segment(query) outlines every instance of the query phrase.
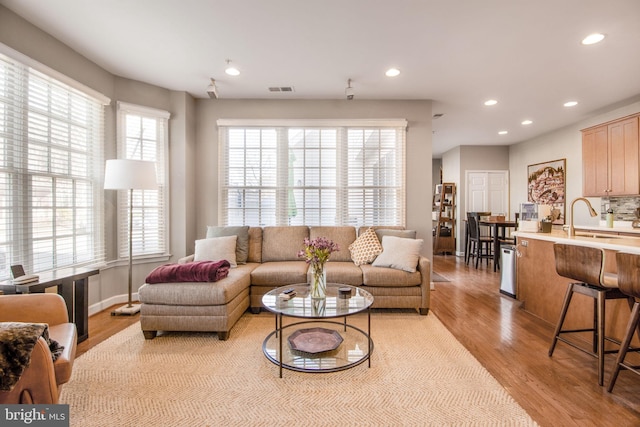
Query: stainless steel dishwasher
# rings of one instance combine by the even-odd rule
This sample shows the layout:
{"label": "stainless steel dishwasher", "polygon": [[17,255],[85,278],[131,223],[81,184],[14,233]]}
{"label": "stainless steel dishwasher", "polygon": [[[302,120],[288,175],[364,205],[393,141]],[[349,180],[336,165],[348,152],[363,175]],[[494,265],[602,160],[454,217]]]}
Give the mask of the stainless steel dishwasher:
{"label": "stainless steel dishwasher", "polygon": [[500,292],[515,299],[516,297],[516,247],[512,245],[505,245],[500,248],[501,279],[500,282]]}

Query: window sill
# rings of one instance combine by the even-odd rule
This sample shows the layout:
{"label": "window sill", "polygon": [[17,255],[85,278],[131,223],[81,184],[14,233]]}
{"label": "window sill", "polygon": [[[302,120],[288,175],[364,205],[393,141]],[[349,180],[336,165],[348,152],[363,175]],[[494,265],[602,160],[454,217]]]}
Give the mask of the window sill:
{"label": "window sill", "polygon": [[[133,265],[153,263],[166,263],[171,258],[171,254],[165,254],[161,255],[154,255],[135,257],[133,258],[132,263]],[[127,259],[118,259],[95,265],[96,268],[100,268],[101,270],[118,267],[128,266],[129,260]]]}

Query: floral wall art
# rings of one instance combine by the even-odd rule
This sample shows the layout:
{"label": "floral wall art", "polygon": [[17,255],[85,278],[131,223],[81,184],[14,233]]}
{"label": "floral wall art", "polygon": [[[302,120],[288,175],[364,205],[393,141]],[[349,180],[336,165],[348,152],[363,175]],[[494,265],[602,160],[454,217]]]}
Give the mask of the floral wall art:
{"label": "floral wall art", "polygon": [[536,164],[527,166],[528,178],[528,201],[541,205],[547,205],[551,206],[551,218],[553,224],[565,224],[566,163],[566,159],[560,159]]}

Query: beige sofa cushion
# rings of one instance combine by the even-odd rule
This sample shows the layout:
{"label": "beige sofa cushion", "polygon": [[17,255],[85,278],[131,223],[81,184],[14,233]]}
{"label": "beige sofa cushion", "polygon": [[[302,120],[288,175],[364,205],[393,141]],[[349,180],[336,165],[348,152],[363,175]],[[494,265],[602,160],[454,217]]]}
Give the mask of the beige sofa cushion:
{"label": "beige sofa cushion", "polygon": [[333,262],[337,261],[342,262],[346,262],[351,261],[351,255],[348,248],[356,239],[356,231],[355,227],[347,226],[310,226],[309,236],[312,240],[318,237],[324,237],[339,245],[339,251],[332,253],[329,259],[329,262]]}
{"label": "beige sofa cushion", "polygon": [[399,287],[416,286],[421,284],[421,273],[418,271],[411,273],[405,271],[383,267],[375,267],[371,265],[362,265],[359,267],[362,271],[363,275],[363,283],[367,286],[376,287],[374,286],[385,287]]}
{"label": "beige sofa cushion", "polygon": [[[333,283],[346,284],[354,286],[360,286],[363,282],[362,270],[351,261],[346,262],[334,261],[332,262],[328,262],[325,266],[326,274],[328,283]],[[307,282],[310,283],[310,278],[307,276]]]}
{"label": "beige sofa cushion", "polygon": [[195,306],[218,305],[227,304],[243,291],[250,287],[250,271],[255,268],[258,264],[245,264],[229,270],[229,275],[224,279],[217,282],[195,282],[173,283],[145,284],[139,288],[138,293],[140,302],[148,304]]}
{"label": "beige sofa cushion", "polygon": [[298,261],[267,262],[260,264],[256,269],[251,272],[251,284],[259,286],[283,286],[291,284],[307,283],[307,275],[308,265],[304,260]]}
{"label": "beige sofa cushion", "polygon": [[249,242],[248,255],[247,262],[262,263],[262,227],[250,227],[248,232],[249,236]]}
{"label": "beige sofa cushion", "polygon": [[294,261],[299,260],[298,256],[298,252],[304,248],[304,238],[309,237],[309,228],[306,226],[269,226],[263,228],[262,253],[262,262],[285,261]]}

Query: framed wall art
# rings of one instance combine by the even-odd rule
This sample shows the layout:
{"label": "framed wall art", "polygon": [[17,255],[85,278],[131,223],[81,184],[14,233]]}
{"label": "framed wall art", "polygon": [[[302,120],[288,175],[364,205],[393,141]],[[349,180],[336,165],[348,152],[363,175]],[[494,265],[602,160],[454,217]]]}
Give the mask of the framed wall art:
{"label": "framed wall art", "polygon": [[553,224],[565,224],[565,215],[566,173],[566,159],[560,159],[536,164],[528,165],[527,169],[528,183],[528,201],[543,205],[549,205],[551,208],[551,219]]}

